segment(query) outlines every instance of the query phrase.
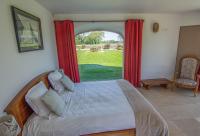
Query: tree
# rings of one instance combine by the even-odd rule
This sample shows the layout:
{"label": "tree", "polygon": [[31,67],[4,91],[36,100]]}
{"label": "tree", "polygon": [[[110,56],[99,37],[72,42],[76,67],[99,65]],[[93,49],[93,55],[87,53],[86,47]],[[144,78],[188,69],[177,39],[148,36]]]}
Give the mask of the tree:
{"label": "tree", "polygon": [[85,39],[84,43],[87,44],[97,44],[101,43],[104,36],[104,32],[102,31],[92,31],[94,32],[90,32],[89,35],[86,36]]}
{"label": "tree", "polygon": [[76,43],[77,45],[84,44],[85,44],[85,33],[81,33],[83,34],[78,34],[75,38]]}
{"label": "tree", "polygon": [[102,31],[93,31],[91,32],[79,34],[75,37],[76,43],[77,45],[86,44],[98,44],[102,43],[102,41],[104,36],[104,32]]}
{"label": "tree", "polygon": [[118,41],[121,42],[123,41],[123,39],[121,35],[119,33],[118,37]]}
{"label": "tree", "polygon": [[113,40],[107,40],[106,43],[117,43],[117,41]]}

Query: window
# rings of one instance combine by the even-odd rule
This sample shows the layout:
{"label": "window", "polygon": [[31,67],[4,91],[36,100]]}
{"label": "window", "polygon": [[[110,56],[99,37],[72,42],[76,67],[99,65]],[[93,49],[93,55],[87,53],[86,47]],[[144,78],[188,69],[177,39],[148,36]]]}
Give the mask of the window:
{"label": "window", "polygon": [[87,32],[76,35],[76,46],[78,58],[79,69],[81,81],[90,81],[105,80],[118,79],[122,78],[122,74],[123,52],[123,39],[120,34],[112,32],[106,31],[89,31],[91,32]]}

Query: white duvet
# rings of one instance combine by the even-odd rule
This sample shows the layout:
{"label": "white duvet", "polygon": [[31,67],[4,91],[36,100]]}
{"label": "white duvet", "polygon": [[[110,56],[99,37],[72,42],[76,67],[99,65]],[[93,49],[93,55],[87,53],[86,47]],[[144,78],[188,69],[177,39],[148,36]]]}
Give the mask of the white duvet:
{"label": "white duvet", "polygon": [[135,128],[135,118],[134,113],[127,100],[120,88],[115,80],[110,81],[86,82],[80,83],[75,85],[75,91],[73,92],[64,93],[62,96],[66,103],[65,113],[64,113],[63,117],[58,117],[52,113],[49,120],[44,118],[42,118],[33,114],[29,119],[24,127],[23,136],[77,136],[81,135],[101,132],[119,130]]}

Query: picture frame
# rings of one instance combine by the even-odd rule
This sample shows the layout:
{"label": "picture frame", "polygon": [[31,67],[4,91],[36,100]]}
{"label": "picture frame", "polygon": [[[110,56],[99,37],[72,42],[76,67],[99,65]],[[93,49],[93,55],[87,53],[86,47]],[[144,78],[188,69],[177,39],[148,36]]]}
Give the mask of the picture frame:
{"label": "picture frame", "polygon": [[17,8],[13,6],[11,6],[11,9],[13,20],[15,32],[17,42],[18,50],[19,53],[24,52],[39,50],[43,50],[44,49],[43,44],[43,40],[41,27],[41,23],[40,18],[37,17],[31,14]]}

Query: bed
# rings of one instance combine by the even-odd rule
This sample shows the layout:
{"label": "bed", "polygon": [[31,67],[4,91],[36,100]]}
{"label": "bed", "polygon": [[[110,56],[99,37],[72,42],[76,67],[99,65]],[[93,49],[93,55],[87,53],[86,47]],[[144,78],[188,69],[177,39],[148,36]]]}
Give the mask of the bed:
{"label": "bed", "polygon": [[[72,93],[66,93],[61,96],[65,99],[67,104],[65,113],[63,117],[58,117],[52,113],[49,120],[41,118],[33,113],[31,109],[25,101],[25,96],[29,89],[41,81],[43,81],[48,88],[50,88],[50,84],[48,80],[49,71],[38,76],[29,82],[15,97],[8,105],[5,110],[8,114],[14,115],[21,128],[23,128],[23,135],[31,136],[76,136],[80,135],[85,136],[136,136],[136,124],[137,126],[137,136],[147,135],[152,136],[159,132],[159,136],[168,136],[168,129],[164,120],[160,115],[145,98],[135,91],[136,95],[132,93],[132,90],[136,90],[127,82],[114,80],[109,81],[87,82],[80,83],[75,85],[75,91]],[[21,131],[20,136],[22,135]]]}

